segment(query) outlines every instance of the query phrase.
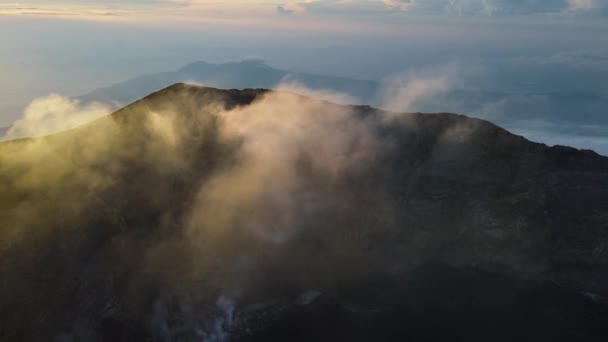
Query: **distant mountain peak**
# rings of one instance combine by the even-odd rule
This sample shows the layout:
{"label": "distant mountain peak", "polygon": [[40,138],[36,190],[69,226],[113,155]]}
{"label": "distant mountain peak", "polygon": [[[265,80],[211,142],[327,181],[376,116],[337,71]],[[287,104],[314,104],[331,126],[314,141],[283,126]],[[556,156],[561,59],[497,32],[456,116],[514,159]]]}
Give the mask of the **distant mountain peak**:
{"label": "distant mountain peak", "polygon": [[191,82],[224,89],[235,89],[256,88],[275,89],[288,77],[290,82],[295,82],[306,88],[315,89],[332,89],[365,103],[373,97],[379,87],[376,82],[329,76],[316,75],[304,73],[287,71],[271,67],[261,60],[247,59],[247,60],[216,64],[203,61],[191,63],[175,71],[140,76],[108,87],[98,89],[88,94],[77,97],[84,102],[100,101],[105,102],[117,102],[125,104],[130,103],[151,93],[175,83],[186,82]]}

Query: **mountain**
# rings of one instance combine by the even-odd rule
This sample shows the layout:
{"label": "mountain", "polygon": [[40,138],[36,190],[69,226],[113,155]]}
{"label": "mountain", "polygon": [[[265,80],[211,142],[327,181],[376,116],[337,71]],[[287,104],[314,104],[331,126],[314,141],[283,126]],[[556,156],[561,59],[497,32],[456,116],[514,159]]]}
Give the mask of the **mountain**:
{"label": "mountain", "polygon": [[192,63],[174,72],[164,72],[141,76],[107,87],[98,89],[77,98],[85,102],[92,101],[130,103],[152,92],[175,83],[185,82],[198,83],[213,87],[229,89],[258,88],[264,88],[273,89],[283,82],[296,82],[301,85],[313,89],[328,89],[342,92],[362,101],[366,102],[371,100],[377,90],[378,86],[376,82],[329,76],[317,75],[276,69],[256,60],[216,64],[201,62]]}
{"label": "mountain", "polygon": [[390,113],[365,106],[343,106],[290,93],[260,89],[226,90],[177,84],[150,95],[114,113],[79,128],[46,137],[0,142],[0,280],[0,340],[39,341],[371,341],[482,341],[547,340],[604,341],[608,335],[608,159],[590,151],[533,143],[486,121],[455,114]]}

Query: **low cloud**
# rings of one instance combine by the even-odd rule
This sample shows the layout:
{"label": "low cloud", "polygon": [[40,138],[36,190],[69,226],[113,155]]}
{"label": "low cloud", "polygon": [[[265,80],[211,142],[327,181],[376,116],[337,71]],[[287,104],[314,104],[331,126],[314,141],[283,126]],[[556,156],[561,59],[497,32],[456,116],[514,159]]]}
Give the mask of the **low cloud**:
{"label": "low cloud", "polygon": [[25,110],[21,118],[16,121],[7,131],[3,139],[12,139],[26,137],[33,137],[51,134],[76,127],[108,114],[112,111],[112,106],[100,103],[93,103],[82,106],[79,102],[60,95],[54,94],[48,96],[36,99],[31,102]]}
{"label": "low cloud", "polygon": [[[306,216],[311,215],[331,201],[330,196],[322,198],[309,197],[314,194],[308,183],[312,174],[330,184],[346,174],[369,164],[379,152],[379,142],[375,136],[375,124],[372,119],[356,118],[349,108],[327,103],[319,99],[312,100],[292,92],[303,92],[308,95],[317,94],[323,99],[344,99],[349,97],[332,92],[324,94],[292,84],[280,86],[279,91],[266,94],[259,100],[248,106],[218,113],[220,139],[226,144],[237,140],[241,145],[240,161],[236,167],[220,174],[202,187],[190,224],[193,235],[209,234],[208,229],[215,231],[238,225],[258,238],[275,243],[285,242],[306,220]],[[241,212],[252,213],[245,222],[239,222]]]}

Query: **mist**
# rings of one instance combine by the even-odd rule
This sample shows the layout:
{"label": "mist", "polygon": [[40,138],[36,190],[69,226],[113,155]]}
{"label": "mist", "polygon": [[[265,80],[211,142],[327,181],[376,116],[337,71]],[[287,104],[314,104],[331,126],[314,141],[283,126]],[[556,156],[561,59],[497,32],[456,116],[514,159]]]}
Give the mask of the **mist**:
{"label": "mist", "polygon": [[27,137],[37,137],[63,131],[83,125],[110,113],[115,106],[95,102],[82,106],[77,101],[55,94],[49,96],[33,100],[25,110],[22,117],[13,123],[8,129],[2,139],[6,140]]}
{"label": "mist", "polygon": [[[199,99],[187,97],[189,93],[201,91],[195,86],[185,85],[173,88],[185,100],[178,104],[160,102],[153,110],[146,110],[145,105],[135,105],[65,133],[40,138],[14,141],[2,145],[1,173],[3,180],[2,197],[6,199],[35,195],[11,208],[11,215],[3,217],[3,226],[12,228],[3,232],[3,274],[16,267],[32,267],[40,262],[35,254],[54,249],[54,243],[76,233],[75,244],[65,253],[80,253],[76,246],[84,246],[98,238],[105,246],[103,265],[117,256],[134,276],[119,286],[125,291],[152,280],[152,288],[172,283],[180,288],[162,290],[184,299],[204,294],[205,300],[217,301],[221,313],[229,304],[243,310],[239,298],[251,296],[260,284],[258,278],[295,239],[321,228],[310,226],[319,216],[343,205],[338,185],[348,178],[364,173],[385,149],[375,135],[383,120],[356,116],[350,109],[284,91],[257,95],[250,105],[225,108],[223,102],[198,103]],[[171,179],[151,192],[146,200],[153,208],[149,217],[138,223],[128,218],[139,192],[124,183],[135,164],[148,170],[138,177]],[[211,309],[192,316],[203,320],[193,322],[206,341],[226,339],[221,330],[231,328],[230,313],[218,328]],[[5,294],[17,291],[36,291],[37,286],[62,286],[54,282],[36,285],[16,276],[7,281]],[[151,333],[168,340],[173,337],[163,335],[164,310],[150,312]],[[75,266],[55,271],[63,277],[77,269],[98,267],[97,262],[85,259],[70,262]],[[74,331],[65,333],[75,338],[94,333],[87,330],[85,321],[78,320]],[[88,220],[96,217],[113,229],[106,231],[96,231]],[[148,230],[145,240],[136,241],[126,227]],[[63,113],[53,112],[55,116],[66,119],[73,114],[74,103],[67,102]],[[17,312],[26,312],[28,305],[21,304]],[[307,276],[313,287],[315,276],[308,272]],[[161,295],[156,305],[168,305]],[[17,126],[31,131],[38,126]],[[73,139],[81,139],[82,144],[72,145]],[[213,284],[203,279],[214,278]],[[302,254],[302,258],[318,258]],[[340,249],[350,249],[347,243]]]}

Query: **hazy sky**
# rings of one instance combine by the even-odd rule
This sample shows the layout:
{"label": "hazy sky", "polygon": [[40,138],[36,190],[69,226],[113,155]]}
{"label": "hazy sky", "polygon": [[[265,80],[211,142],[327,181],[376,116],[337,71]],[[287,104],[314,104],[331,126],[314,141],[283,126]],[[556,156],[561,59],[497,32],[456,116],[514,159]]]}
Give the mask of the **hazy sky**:
{"label": "hazy sky", "polygon": [[221,14],[227,16],[240,14],[246,16],[269,14],[273,13],[282,14],[325,13],[352,15],[384,14],[398,12],[450,15],[480,15],[491,16],[541,14],[585,14],[600,15],[605,14],[608,7],[605,0],[308,0],[273,2],[258,0],[241,0],[227,1],[205,0],[89,0],[30,0],[25,2],[7,3],[2,6],[2,12],[10,14],[34,14],[47,15],[106,16],[111,15],[137,17],[169,17],[173,15],[186,16],[204,16]]}
{"label": "hazy sky", "polygon": [[0,1],[0,88],[0,127],[9,125],[34,98],[54,93],[71,96],[84,94],[94,89],[146,73],[174,70],[194,61],[224,62],[252,58],[263,59],[273,66],[293,70],[366,79],[378,79],[405,71],[442,69],[445,65],[458,65],[461,87],[518,92],[554,92],[608,94],[608,0],[316,0],[274,2],[254,0],[217,1],[208,0],[30,0],[17,2]]}

